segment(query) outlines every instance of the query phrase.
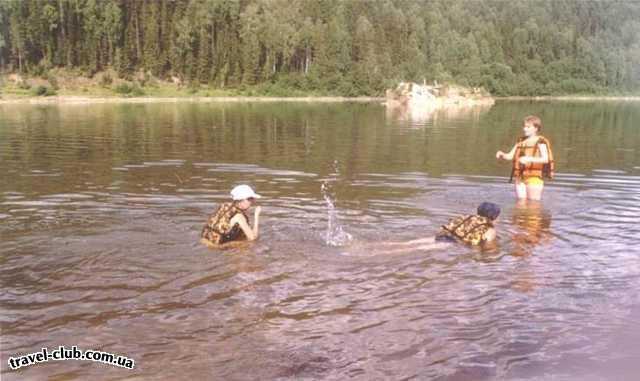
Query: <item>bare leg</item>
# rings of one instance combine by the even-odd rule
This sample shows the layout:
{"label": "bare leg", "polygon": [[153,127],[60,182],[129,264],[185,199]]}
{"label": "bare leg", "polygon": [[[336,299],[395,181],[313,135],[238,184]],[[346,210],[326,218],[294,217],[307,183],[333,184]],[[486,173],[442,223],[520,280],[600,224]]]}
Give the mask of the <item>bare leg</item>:
{"label": "bare leg", "polygon": [[420,244],[433,243],[435,242],[435,237],[431,237],[423,238],[412,240],[401,242],[396,241],[378,242],[374,242],[365,245],[367,246],[380,248],[381,247],[401,247]]}
{"label": "bare leg", "polygon": [[394,254],[410,252],[417,251],[427,251],[445,248],[452,244],[448,242],[433,242],[429,244],[411,247],[405,247],[389,250],[385,249],[381,250],[386,254]]}
{"label": "bare leg", "polygon": [[518,199],[527,199],[527,188],[526,184],[518,179],[517,179],[515,183],[515,187],[516,195]]}
{"label": "bare leg", "polygon": [[526,188],[527,198],[530,200],[541,200],[542,193],[544,186],[543,184],[537,185],[532,185],[534,184],[530,185],[527,185]]}
{"label": "bare leg", "polygon": [[435,237],[433,236],[430,237],[422,238],[408,241],[400,244],[404,245],[411,245],[427,243],[434,243],[435,241]]}

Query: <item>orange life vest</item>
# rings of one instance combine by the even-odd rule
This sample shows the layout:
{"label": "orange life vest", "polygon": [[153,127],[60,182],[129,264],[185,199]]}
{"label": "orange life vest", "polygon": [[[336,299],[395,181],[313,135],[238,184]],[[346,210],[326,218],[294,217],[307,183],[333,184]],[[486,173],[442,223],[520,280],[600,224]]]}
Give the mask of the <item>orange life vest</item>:
{"label": "orange life vest", "polygon": [[[551,146],[549,140],[542,136],[538,136],[537,142],[532,146],[526,146],[525,140],[528,138],[524,137],[520,138],[516,144],[516,149],[514,153],[512,164],[512,170],[510,182],[515,178],[521,178],[536,177],[553,179],[555,170],[555,165]],[[533,157],[540,157],[541,155],[539,146],[542,144],[546,145],[548,156],[548,163],[531,163],[524,165],[519,162],[520,157],[526,156]]]}

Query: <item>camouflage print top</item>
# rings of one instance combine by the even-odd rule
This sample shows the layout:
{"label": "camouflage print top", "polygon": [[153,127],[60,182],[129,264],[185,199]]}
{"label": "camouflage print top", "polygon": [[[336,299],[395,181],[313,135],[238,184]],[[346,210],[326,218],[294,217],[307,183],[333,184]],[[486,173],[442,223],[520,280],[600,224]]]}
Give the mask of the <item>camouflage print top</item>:
{"label": "camouflage print top", "polygon": [[244,212],[233,203],[222,203],[219,207],[213,214],[211,214],[201,233],[201,238],[206,239],[215,244],[222,244],[231,241],[246,239],[246,236],[238,224],[231,226],[230,222],[233,217],[239,213],[243,215],[248,223],[249,220]]}
{"label": "camouflage print top", "polygon": [[491,220],[485,217],[477,215],[467,215],[454,218],[445,225],[443,225],[438,235],[439,236],[445,235],[456,238],[464,243],[474,245],[478,245],[484,242],[484,235],[493,225]]}

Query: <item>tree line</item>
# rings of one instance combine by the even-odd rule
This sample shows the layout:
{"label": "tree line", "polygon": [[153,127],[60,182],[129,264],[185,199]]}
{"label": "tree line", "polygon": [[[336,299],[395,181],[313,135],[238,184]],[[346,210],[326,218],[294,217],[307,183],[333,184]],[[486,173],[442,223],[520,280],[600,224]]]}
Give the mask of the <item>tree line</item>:
{"label": "tree line", "polygon": [[42,75],[52,68],[62,67],[77,69],[90,76],[106,69],[115,69],[120,77],[127,78],[141,70],[163,79],[174,75],[191,84],[206,84],[215,88],[239,88],[255,86],[270,86],[345,95],[378,95],[400,81],[438,81],[485,88],[495,95],[537,95],[636,92],[640,87],[640,1],[609,1],[555,0],[519,1],[495,0],[301,0],[0,0],[0,67],[3,71]]}

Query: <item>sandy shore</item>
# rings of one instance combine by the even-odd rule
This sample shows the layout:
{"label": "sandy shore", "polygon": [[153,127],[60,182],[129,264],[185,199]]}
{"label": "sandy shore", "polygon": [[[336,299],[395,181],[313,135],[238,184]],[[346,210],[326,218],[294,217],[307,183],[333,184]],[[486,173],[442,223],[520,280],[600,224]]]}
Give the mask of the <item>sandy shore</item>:
{"label": "sandy shore", "polygon": [[327,103],[344,102],[377,102],[384,101],[384,98],[372,97],[356,97],[352,98],[348,97],[245,97],[241,96],[235,97],[99,97],[77,96],[53,96],[51,97],[18,97],[0,98],[0,104],[80,104],[103,103],[163,103],[196,102],[202,103],[211,102],[323,102]]}

